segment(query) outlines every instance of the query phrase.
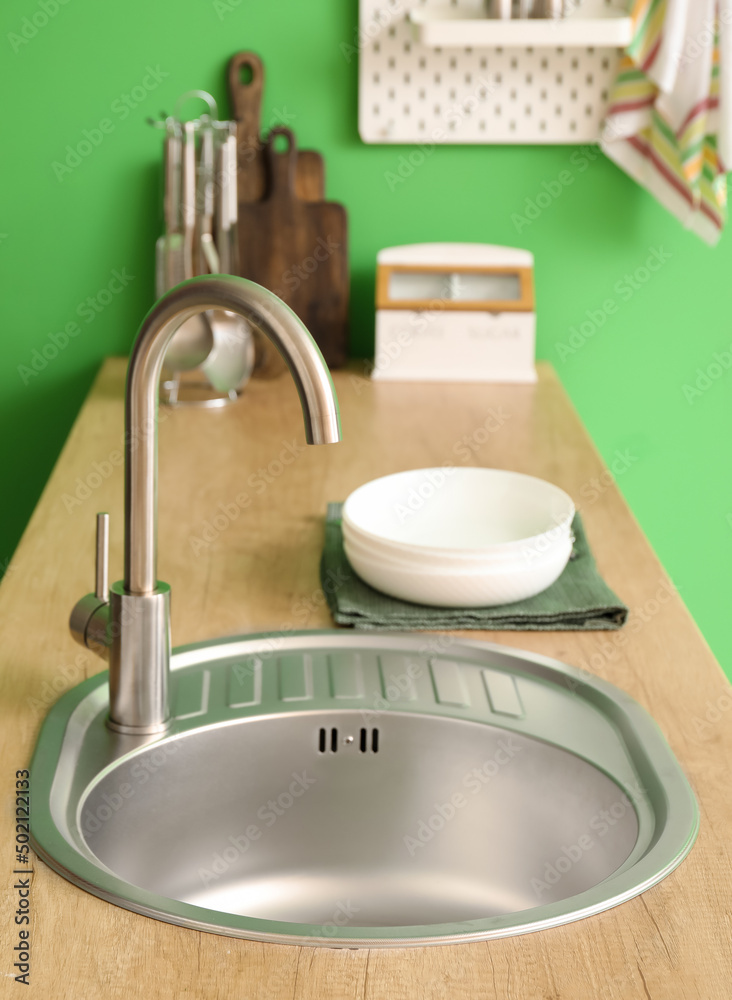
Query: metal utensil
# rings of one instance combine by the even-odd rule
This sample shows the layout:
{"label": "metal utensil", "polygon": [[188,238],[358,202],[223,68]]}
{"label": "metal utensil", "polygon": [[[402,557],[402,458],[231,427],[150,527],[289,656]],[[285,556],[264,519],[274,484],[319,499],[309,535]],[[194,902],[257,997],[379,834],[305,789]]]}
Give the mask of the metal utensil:
{"label": "metal utensil", "polygon": [[237,187],[238,178],[237,157],[237,127],[235,122],[229,122],[229,132],[218,147],[217,174],[219,190],[216,220],[216,241],[222,273],[236,273],[237,259],[237,236],[238,214]]}
{"label": "metal utensil", "polygon": [[499,19],[510,19],[512,15],[512,0],[491,0],[490,11],[492,17]]}
{"label": "metal utensil", "polygon": [[214,172],[214,133],[210,122],[202,118],[200,133],[200,151],[196,205],[199,211],[197,220],[198,230],[198,248],[199,252],[198,269],[201,274],[205,270],[211,273],[220,273],[219,257],[213,238],[213,228],[215,195]]}
{"label": "metal utensil", "polygon": [[[195,126],[192,121],[183,124],[184,138],[182,165],[182,199],[181,210],[183,231],[182,236],[182,278],[190,278],[196,275],[196,161]],[[213,346],[213,336],[208,319],[204,314],[198,314],[186,320],[174,334],[165,356],[165,366],[174,372],[186,371],[199,367],[207,358]]]}
{"label": "metal utensil", "polygon": [[563,0],[543,0],[541,15],[545,18],[554,19],[561,19],[564,15],[564,4]]}
{"label": "metal utensil", "polygon": [[158,239],[156,245],[156,298],[160,297],[168,290],[183,279],[183,237],[180,231],[180,179],[182,144],[175,120],[169,119],[167,123],[167,131],[164,143],[164,233]]}
{"label": "metal utensil", "polygon": [[[254,338],[250,324],[238,314],[225,310],[212,310],[206,314],[212,330],[214,343],[210,353],[201,368],[212,385],[219,392],[232,393],[248,380],[254,367],[255,355]],[[205,200],[201,239],[202,253],[211,272],[229,273],[233,270],[237,233],[236,164],[236,139],[235,125],[219,146],[217,158],[217,184],[218,190],[215,244],[206,237],[210,230],[211,218],[205,213],[210,206]],[[202,170],[207,171],[213,158],[213,134],[211,143],[201,144]]]}

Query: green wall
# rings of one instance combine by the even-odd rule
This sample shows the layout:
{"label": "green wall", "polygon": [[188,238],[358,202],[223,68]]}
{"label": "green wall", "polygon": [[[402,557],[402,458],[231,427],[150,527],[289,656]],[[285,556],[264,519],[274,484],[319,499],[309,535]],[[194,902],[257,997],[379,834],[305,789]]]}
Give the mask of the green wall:
{"label": "green wall", "polygon": [[[346,60],[340,46],[353,43],[358,9],[354,0],[179,0],[167,3],[133,0],[118,5],[91,0],[43,0],[44,4],[29,0],[5,0],[0,18],[0,90],[4,97],[0,247],[2,330],[0,339],[0,467],[3,473],[0,567],[11,554],[103,357],[128,352],[138,323],[152,301],[152,246],[159,231],[158,174],[160,139],[144,119],[172,106],[180,92],[202,86],[224,102],[224,67],[230,54],[245,47],[261,53],[268,70],[263,122],[285,117],[304,144],[326,153],[329,196],[347,204],[351,229],[353,354],[368,355],[373,343],[374,256],[381,246],[424,241],[478,241],[526,247],[536,254],[540,356],[552,361],[606,461],[626,453],[620,487],[722,664],[732,675],[732,635],[728,629],[732,546],[732,468],[729,457],[732,369],[723,371],[690,401],[683,392],[720,353],[732,350],[732,241],[728,235],[714,251],[689,234],[605,158],[564,147],[436,147],[404,182],[391,189],[388,177],[414,148],[362,145],[356,130],[357,60]],[[526,227],[516,216],[565,169],[574,181]],[[87,300],[107,288],[115,270],[133,277],[98,313]],[[85,129],[101,142],[67,172],[56,167],[84,137]],[[670,256],[648,281],[631,279],[655,249]],[[35,351],[53,354],[51,334],[62,347],[45,368],[30,375]],[[124,95],[146,85],[149,91],[135,108],[126,107]],[[569,342],[572,326],[591,332],[587,311],[595,314],[596,331]],[[109,121],[106,135],[93,134],[102,119]],[[600,314],[609,298],[617,307]]]}

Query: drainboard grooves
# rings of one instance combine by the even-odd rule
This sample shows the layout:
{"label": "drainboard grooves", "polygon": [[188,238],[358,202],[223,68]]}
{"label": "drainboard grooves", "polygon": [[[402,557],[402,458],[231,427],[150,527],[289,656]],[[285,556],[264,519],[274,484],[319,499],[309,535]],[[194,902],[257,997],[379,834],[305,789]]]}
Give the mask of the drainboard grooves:
{"label": "drainboard grooves", "polygon": [[180,720],[193,718],[205,714],[208,710],[208,705],[211,676],[210,670],[206,670],[183,674],[177,679],[173,703],[173,716]]}
{"label": "drainboard grooves", "polygon": [[515,678],[505,673],[487,668],[483,668],[482,674],[491,709],[494,713],[516,717],[523,717],[524,710],[518,690]]}
{"label": "drainboard grooves", "polygon": [[244,658],[239,662],[232,665],[229,669],[227,703],[229,708],[239,708],[255,706],[260,704],[262,699],[262,663],[261,658],[254,656]]}
{"label": "drainboard grooves", "polygon": [[340,652],[328,655],[328,664],[331,694],[335,699],[360,699],[364,697],[365,691],[364,677],[360,653]]}
{"label": "drainboard grooves", "polygon": [[398,653],[383,653],[378,656],[381,672],[383,694],[388,701],[394,703],[416,701],[418,696],[415,681],[428,673],[425,659],[420,656],[411,656]]}
{"label": "drainboard grooves", "polygon": [[312,700],[313,696],[313,669],[311,656],[307,653],[294,653],[279,657],[278,664],[280,699],[285,702]]}
{"label": "drainboard grooves", "polygon": [[470,700],[461,665],[456,662],[438,659],[430,659],[430,665],[437,701],[442,704],[463,707],[470,706]]}

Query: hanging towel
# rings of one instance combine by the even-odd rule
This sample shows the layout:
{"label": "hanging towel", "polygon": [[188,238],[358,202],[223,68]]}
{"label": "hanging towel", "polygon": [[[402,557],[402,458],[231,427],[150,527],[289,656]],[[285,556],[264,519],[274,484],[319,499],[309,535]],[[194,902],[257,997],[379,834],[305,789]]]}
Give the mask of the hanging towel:
{"label": "hanging towel", "polygon": [[711,244],[716,244],[726,220],[727,183],[726,172],[732,161],[732,0],[633,0],[634,37],[620,63],[618,76],[612,90],[602,137],[602,150],[682,221],[684,225]]}

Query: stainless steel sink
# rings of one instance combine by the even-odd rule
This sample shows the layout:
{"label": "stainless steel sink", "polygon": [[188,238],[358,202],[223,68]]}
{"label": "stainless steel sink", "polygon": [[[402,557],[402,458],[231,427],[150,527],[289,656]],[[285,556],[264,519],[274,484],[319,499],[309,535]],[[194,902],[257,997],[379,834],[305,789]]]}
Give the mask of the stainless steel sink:
{"label": "stainless steel sink", "polygon": [[689,785],[655,723],[630,697],[605,682],[556,661],[474,641],[340,631],[237,638],[176,651],[172,660],[174,723],[165,735],[129,736],[107,729],[107,674],[97,675],[62,697],[44,724],[32,766],[32,832],[35,851],[59,873],[94,894],[139,913],[202,930],[261,940],[351,947],[469,941],[539,930],[597,913],[640,893],[667,875],[689,852],[698,828],[698,809]]}

